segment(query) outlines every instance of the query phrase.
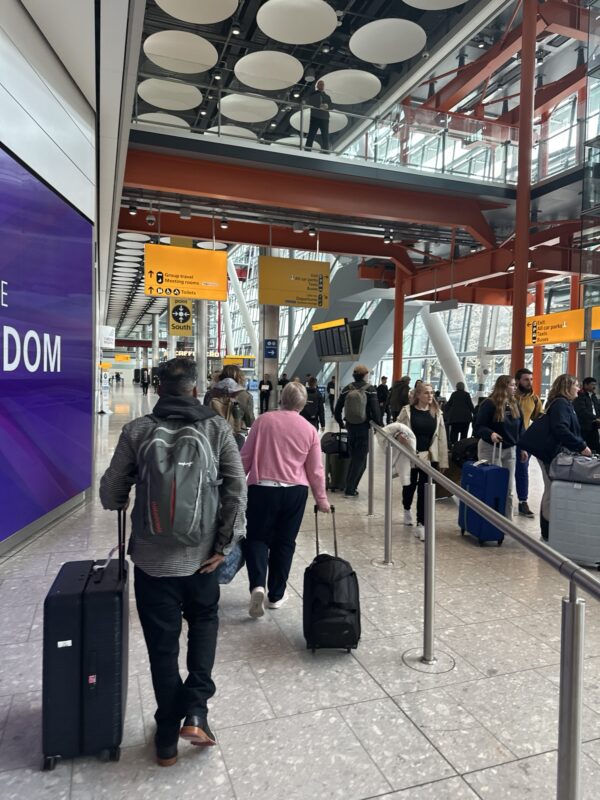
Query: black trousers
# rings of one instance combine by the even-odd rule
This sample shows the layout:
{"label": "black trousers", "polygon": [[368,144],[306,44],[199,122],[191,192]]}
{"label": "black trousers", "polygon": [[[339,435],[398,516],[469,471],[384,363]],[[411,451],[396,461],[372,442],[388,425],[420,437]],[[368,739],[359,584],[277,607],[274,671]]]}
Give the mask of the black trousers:
{"label": "black trousers", "polygon": [[359,483],[365,471],[367,464],[369,445],[369,422],[357,424],[347,423],[349,456],[350,456],[350,463],[348,471],[345,494],[353,494],[357,489]]}
{"label": "black trousers", "polygon": [[[417,524],[425,524],[425,486],[429,478],[424,471],[415,468],[411,470],[411,481],[409,485],[403,487],[403,506],[405,510],[410,510],[413,502],[415,491],[417,491]],[[432,464],[432,466],[437,466],[437,464]]]}
{"label": "black trousers", "polygon": [[149,384],[147,383],[142,383],[142,385],[143,395],[147,395],[148,393]]}
{"label": "black trousers", "polygon": [[382,420],[386,419],[386,424],[388,425],[391,423],[392,419],[391,411],[389,405],[379,403],[380,408]]}
{"label": "black trousers", "polygon": [[321,147],[323,151],[329,151],[329,118],[324,119],[316,118],[311,114],[308,134],[306,141],[305,149],[310,150],[314,142],[316,135],[319,130],[321,131]]}
{"label": "black trousers", "polygon": [[260,392],[259,398],[260,404],[260,413],[268,411],[269,407],[270,396],[270,392]]}
{"label": "black trousers", "polygon": [[248,489],[247,522],[247,534],[244,545],[250,592],[257,586],[267,587],[269,601],[274,602],[282,598],[284,594],[295,550],[296,540],[304,514],[308,493],[308,486],[276,487],[250,485]]}
{"label": "black trousers", "polygon": [[332,395],[330,395],[329,398],[329,403],[332,415],[334,414],[335,401],[335,397]]}
{"label": "black trousers", "polygon": [[[218,626],[218,605],[220,592],[216,572],[182,577],[151,577],[136,566],[134,571],[136,604],[149,655],[152,678],[157,707],[155,717],[157,724],[156,743],[165,746],[177,741],[181,721],[186,715],[206,716],[208,699],[214,695],[215,686],[211,676],[215,657]],[[184,683],[181,679],[178,660],[182,618],[188,622],[187,677]]]}
{"label": "black trousers", "polygon": [[453,445],[463,438],[467,438],[471,422],[466,422],[464,423],[453,423],[448,425],[449,431],[449,441],[450,445]]}

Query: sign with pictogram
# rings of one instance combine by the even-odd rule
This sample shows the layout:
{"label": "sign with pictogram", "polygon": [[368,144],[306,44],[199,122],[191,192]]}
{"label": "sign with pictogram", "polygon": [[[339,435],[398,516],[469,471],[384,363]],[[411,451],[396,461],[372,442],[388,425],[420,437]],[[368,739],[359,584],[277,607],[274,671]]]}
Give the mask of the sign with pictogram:
{"label": "sign with pictogram", "polygon": [[585,309],[579,309],[570,311],[527,317],[526,322],[526,346],[539,346],[583,341],[585,337]]}
{"label": "sign with pictogram", "polygon": [[259,259],[259,304],[316,308],[328,309],[329,305],[329,291],[330,263],[326,261],[289,259],[262,255]]}
{"label": "sign with pictogram", "polygon": [[278,359],[278,339],[264,339],[264,359]]}
{"label": "sign with pictogram", "polygon": [[170,297],[168,314],[169,328],[168,333],[172,336],[180,335],[189,336],[193,334],[192,316],[193,312],[193,302],[189,300],[171,299]]}
{"label": "sign with pictogram", "polygon": [[222,301],[227,300],[227,253],[223,251],[193,250],[192,248],[169,245],[146,244],[144,264],[145,268],[145,295],[153,297],[167,297]]}

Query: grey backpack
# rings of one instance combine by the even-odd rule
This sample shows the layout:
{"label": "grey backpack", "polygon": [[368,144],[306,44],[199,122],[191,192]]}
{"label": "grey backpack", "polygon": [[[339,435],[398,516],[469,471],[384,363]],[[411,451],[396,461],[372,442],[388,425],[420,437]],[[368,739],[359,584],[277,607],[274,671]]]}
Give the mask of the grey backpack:
{"label": "grey backpack", "polygon": [[563,451],[556,456],[551,463],[549,469],[549,475],[552,480],[574,483],[596,484],[600,484],[600,459],[597,457],[589,457],[574,453]]}
{"label": "grey backpack", "polygon": [[159,419],[149,416],[157,423],[138,452],[138,472],[140,479],[137,491],[142,491],[146,525],[152,536],[171,545],[196,546],[212,534],[216,527],[220,503],[219,487],[222,483],[218,471],[218,461],[204,432],[202,422],[188,422],[181,420]]}
{"label": "grey backpack", "polygon": [[367,413],[367,385],[359,388],[354,384],[351,384],[344,402],[344,415],[347,422],[354,424],[358,424],[366,422],[368,418]]}

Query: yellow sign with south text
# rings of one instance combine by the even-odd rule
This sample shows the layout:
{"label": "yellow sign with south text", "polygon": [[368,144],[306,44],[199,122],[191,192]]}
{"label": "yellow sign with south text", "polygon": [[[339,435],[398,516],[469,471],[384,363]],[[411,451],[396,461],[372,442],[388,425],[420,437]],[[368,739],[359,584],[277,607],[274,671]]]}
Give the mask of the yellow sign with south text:
{"label": "yellow sign with south text", "polygon": [[526,340],[525,344],[529,346],[533,345],[538,346],[542,345],[561,344],[572,342],[579,342],[585,339],[585,309],[579,309],[570,311],[527,317],[526,322]]}
{"label": "yellow sign with south text", "polygon": [[114,356],[114,360],[118,362],[130,362],[132,357],[128,354],[116,353]]}
{"label": "yellow sign with south text", "polygon": [[152,297],[181,298],[222,301],[227,300],[227,253],[223,251],[194,250],[190,248],[167,245],[145,244],[145,294]]}
{"label": "yellow sign with south text", "polygon": [[191,336],[193,333],[193,302],[190,300],[169,299],[168,318],[169,327],[168,332],[170,336]]}
{"label": "yellow sign with south text", "polygon": [[327,309],[329,305],[329,291],[330,265],[329,261],[294,259],[290,259],[262,255],[259,259],[259,304]]}
{"label": "yellow sign with south text", "polygon": [[113,363],[109,362],[100,362],[99,366],[101,370],[105,371],[111,369]]}

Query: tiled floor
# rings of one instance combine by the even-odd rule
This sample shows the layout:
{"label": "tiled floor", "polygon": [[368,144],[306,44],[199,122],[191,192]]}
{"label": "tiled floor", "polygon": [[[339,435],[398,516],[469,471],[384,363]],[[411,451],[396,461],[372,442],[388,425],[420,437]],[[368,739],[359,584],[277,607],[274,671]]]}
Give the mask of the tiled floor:
{"label": "tiled floor", "polygon": [[[220,632],[215,673],[217,693],[211,704],[211,721],[217,733],[218,747],[205,751],[182,744],[178,765],[166,770],[153,765],[153,696],[142,635],[132,602],[129,697],[122,761],[105,765],[92,758],[60,763],[54,773],[41,773],[40,727],[43,599],[61,563],[75,558],[104,556],[115,540],[115,515],[102,511],[96,499],[0,563],[0,797],[4,800],[78,800],[168,798],[311,800],[384,800],[550,800],[555,794],[561,599],[566,582],[514,542],[480,548],[472,538],[458,535],[452,501],[438,502],[438,542],[436,640],[440,661],[428,670],[419,664],[422,624],[423,547],[403,525],[393,525],[394,569],[373,565],[383,555],[383,518],[367,519],[365,501],[339,501],[337,513],[341,550],[360,574],[364,635],[357,651],[308,653],[302,635],[301,596],[303,571],[314,554],[312,503],[304,519],[290,580],[292,598],[287,605],[254,621],[247,616],[247,589],[244,573],[222,591]],[[583,783],[585,800],[596,800],[600,783],[600,608],[587,600]],[[117,392],[119,414],[97,419],[98,475],[104,470],[123,422],[149,410],[154,398],[142,399],[130,386]],[[533,466],[532,506],[538,502],[539,475]],[[332,547],[328,520],[322,520],[324,546]],[[519,524],[536,537],[536,524],[519,518]],[[400,519],[399,487],[395,487],[394,503]],[[377,481],[378,508],[384,487]]]}

